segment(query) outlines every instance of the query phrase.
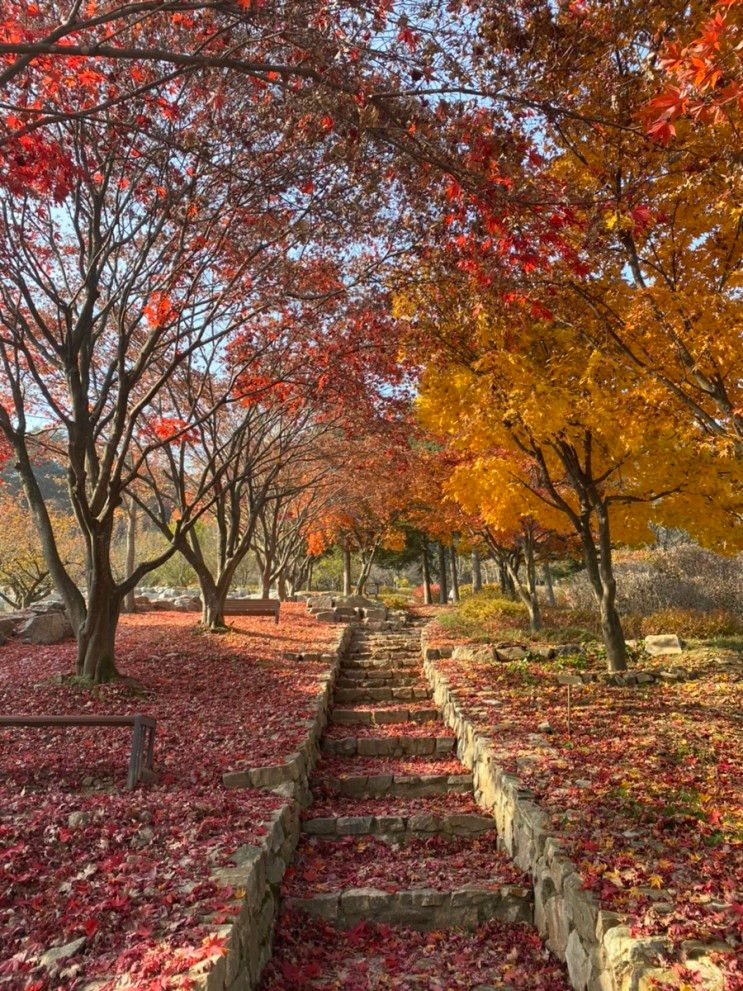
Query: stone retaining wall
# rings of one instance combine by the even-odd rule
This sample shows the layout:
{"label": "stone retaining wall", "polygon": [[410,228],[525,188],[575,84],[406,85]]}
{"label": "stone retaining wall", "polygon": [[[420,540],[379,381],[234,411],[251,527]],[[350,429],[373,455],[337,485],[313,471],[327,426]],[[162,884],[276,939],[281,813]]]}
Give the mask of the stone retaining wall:
{"label": "stone retaining wall", "polygon": [[[533,880],[535,924],[553,952],[567,964],[571,984],[578,991],[649,991],[655,980],[666,978],[674,987],[673,973],[656,967],[656,956],[669,947],[664,936],[633,938],[625,919],[603,908],[591,892],[583,889],[580,875],[560,839],[550,836],[547,816],[533,800],[533,794],[514,776],[499,766],[489,738],[477,732],[459,702],[447,679],[436,667],[439,651],[426,648],[424,629],[422,639],[425,673],[446,722],[458,738],[458,754],[464,764],[472,769],[477,803],[494,815],[499,835],[499,844]],[[701,945],[695,954],[687,954],[686,967],[697,972],[702,980],[700,987],[722,991],[724,978]]]}
{"label": "stone retaining wall", "polygon": [[260,845],[240,847],[230,858],[234,866],[218,869],[213,877],[240,892],[239,911],[231,925],[214,925],[213,932],[224,940],[226,953],[195,968],[189,975],[197,991],[253,991],[258,987],[262,970],[270,958],[273,929],[279,905],[279,889],[285,870],[293,858],[300,834],[301,803],[307,791],[307,780],[319,755],[319,741],[325,727],[341,658],[351,640],[351,626],[346,626],[339,633],[337,644],[326,656],[332,655],[331,671],[321,680],[314,716],[308,721],[307,736],[298,751],[282,764],[230,772],[223,777],[226,787],[271,787],[290,800],[275,813]]}

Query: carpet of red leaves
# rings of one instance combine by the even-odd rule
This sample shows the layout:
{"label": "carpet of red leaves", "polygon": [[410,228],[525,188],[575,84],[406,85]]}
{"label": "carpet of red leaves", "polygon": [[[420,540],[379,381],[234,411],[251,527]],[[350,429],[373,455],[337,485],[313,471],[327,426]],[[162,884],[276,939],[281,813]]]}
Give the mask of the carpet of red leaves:
{"label": "carpet of red leaves", "polygon": [[427,838],[413,838],[401,843],[392,843],[366,836],[334,837],[330,840],[312,836],[303,837],[298,848],[296,859],[286,872],[282,891],[286,897],[307,897],[315,893],[369,887],[390,892],[422,887],[448,891],[471,883],[486,888],[494,889],[504,885],[525,885],[527,880],[506,855],[497,850],[497,834],[493,831],[480,837],[447,837],[435,835]]}
{"label": "carpet of red leaves", "polygon": [[[636,933],[666,933],[676,945],[685,939],[723,940],[740,949],[742,909],[736,884],[743,875],[743,736],[740,674],[704,671],[693,681],[624,688],[595,683],[574,689],[571,733],[567,725],[566,689],[547,677],[555,669],[551,663],[476,664],[449,660],[437,661],[478,730],[491,737],[500,764],[520,777],[551,817],[554,834],[562,836],[585,881],[607,907],[627,914]],[[731,956],[726,965],[731,982],[741,977]],[[539,733],[538,726],[548,721],[552,733]]]}
{"label": "carpet of red leaves", "polygon": [[322,921],[310,919],[302,914],[284,911],[280,919],[273,958],[266,970],[261,991],[381,991],[469,991],[480,984],[501,988],[527,988],[531,991],[568,991],[564,970],[547,952],[535,930],[529,927],[492,921],[471,932],[456,930],[421,932],[409,928],[361,923],[349,930],[336,930]]}
{"label": "carpet of red leaves", "polygon": [[361,799],[334,795],[332,799],[324,798],[315,800],[312,805],[303,812],[304,819],[340,816],[407,816],[429,814],[440,816],[464,814],[483,815],[482,810],[475,801],[472,793],[452,793],[443,795],[410,798],[395,796],[387,796]]}
{"label": "carpet of red leaves", "polygon": [[353,775],[448,775],[468,773],[457,759],[445,759],[424,756],[413,757],[356,756],[351,758],[330,756],[323,756],[316,766],[316,777],[320,782],[327,777],[338,777]]}
{"label": "carpet of red leaves", "polygon": [[384,723],[380,725],[360,724],[333,724],[327,727],[324,737],[332,739],[343,739],[351,737],[394,737],[403,736],[424,738],[429,737],[452,737],[452,732],[443,722],[437,721],[424,722]]}
{"label": "carpet of red leaves", "polygon": [[[197,633],[193,615],[153,613],[123,618],[118,639],[118,661],[121,672],[136,679],[137,688],[119,682],[92,690],[57,677],[71,673],[74,661],[74,643],[41,647],[10,642],[0,649],[0,712],[67,713],[149,713],[158,720],[154,759],[160,782],[127,793],[124,788],[131,737],[128,729],[0,730],[0,987],[5,991],[71,991],[94,977],[125,973],[140,991],[172,985],[161,982],[215,951],[214,942],[200,919],[209,912],[227,911],[232,892],[209,879],[239,845],[257,843],[283,799],[266,791],[223,789],[220,776],[228,769],[283,761],[303,741],[325,663],[282,661],[283,650],[324,649],[336,631],[309,618],[303,605],[284,605],[279,627],[264,618],[240,618],[233,633],[219,636]],[[39,966],[39,957],[46,949],[84,937],[86,946],[56,973]]]}

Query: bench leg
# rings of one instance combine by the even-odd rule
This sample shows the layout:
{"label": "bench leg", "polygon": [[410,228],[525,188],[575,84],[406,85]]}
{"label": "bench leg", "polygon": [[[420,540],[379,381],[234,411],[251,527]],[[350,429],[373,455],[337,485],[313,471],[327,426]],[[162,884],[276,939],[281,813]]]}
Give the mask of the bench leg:
{"label": "bench leg", "polygon": [[140,777],[141,770],[144,739],[144,727],[137,716],[135,718],[132,735],[132,744],[127,782],[127,789],[134,789]]}

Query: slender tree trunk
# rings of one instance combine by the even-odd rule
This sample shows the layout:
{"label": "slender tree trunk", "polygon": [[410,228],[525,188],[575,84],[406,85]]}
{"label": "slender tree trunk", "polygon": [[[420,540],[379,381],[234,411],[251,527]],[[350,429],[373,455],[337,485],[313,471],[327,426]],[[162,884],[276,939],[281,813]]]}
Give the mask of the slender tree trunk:
{"label": "slender tree trunk", "polygon": [[597,522],[600,549],[596,548],[590,526],[590,513],[586,510],[582,517],[580,530],[588,576],[592,586],[599,610],[602,634],[607,654],[607,666],[610,671],[622,671],[627,669],[627,651],[620,619],[616,606],[616,584],[612,567],[609,521],[606,508],[602,506],[597,511]]}
{"label": "slender tree trunk", "polygon": [[519,598],[526,607],[529,617],[530,632],[537,633],[542,629],[541,611],[536,588],[536,569],[534,560],[533,547],[530,541],[526,541],[525,554],[527,582],[526,588],[508,560],[506,566],[514,588]]}
{"label": "slender tree trunk", "polygon": [[472,575],[472,588],[473,594],[482,590],[482,575],[481,560],[479,551],[476,549],[472,551],[471,559]]}
{"label": "slender tree trunk", "polygon": [[424,605],[432,605],[431,578],[428,554],[428,542],[424,541],[423,545],[422,558],[423,597]]}
{"label": "slender tree trunk", "polygon": [[551,569],[549,562],[544,562],[542,566],[542,575],[545,586],[545,591],[547,603],[550,607],[554,607],[556,604]]}
{"label": "slender tree trunk", "polygon": [[343,596],[350,596],[352,588],[352,565],[351,550],[349,544],[344,544],[342,549],[343,557]]}
{"label": "slender tree trunk", "polygon": [[509,591],[507,570],[504,562],[500,560],[497,562],[499,582],[501,594],[505,597],[509,597]]}
{"label": "slender tree trunk", "polygon": [[440,590],[439,597],[440,604],[448,604],[447,570],[446,563],[446,555],[444,546],[439,540],[437,549],[438,551],[438,563]]}
{"label": "slender tree trunk", "polygon": [[261,580],[261,598],[270,598],[271,578],[271,573],[269,568],[263,572]]}
{"label": "slender tree trunk", "polygon": [[[126,569],[126,576],[129,577],[134,570],[136,559],[137,503],[132,499],[128,500],[127,515]],[[131,589],[124,597],[123,610],[126,613],[136,613],[135,590]]]}
{"label": "slender tree trunk", "polygon": [[307,590],[312,592],[314,561],[311,560],[308,567],[307,582]]}
{"label": "slender tree trunk", "polygon": [[279,574],[277,580],[277,588],[280,601],[285,602],[287,598],[287,584],[285,575],[283,569]]}
{"label": "slender tree trunk", "polygon": [[453,601],[460,602],[458,567],[456,550],[453,545],[449,550],[451,570]]}

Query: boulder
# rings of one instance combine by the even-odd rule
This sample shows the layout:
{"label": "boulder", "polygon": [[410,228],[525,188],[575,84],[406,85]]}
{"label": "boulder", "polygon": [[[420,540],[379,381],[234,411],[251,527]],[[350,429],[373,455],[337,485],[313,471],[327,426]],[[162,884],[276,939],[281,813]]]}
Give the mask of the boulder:
{"label": "boulder", "polygon": [[173,607],[180,611],[200,611],[202,607],[200,598],[196,596],[187,595],[183,595],[173,599]]}
{"label": "boulder", "polygon": [[495,653],[496,659],[500,661],[514,661],[523,659],[527,656],[527,652],[526,648],[520,645],[512,645],[510,646],[496,647]]}
{"label": "boulder", "polygon": [[43,614],[33,615],[20,629],[19,634],[25,642],[36,644],[52,644],[60,642],[73,636],[73,629],[65,613],[56,611]]}
{"label": "boulder", "polygon": [[644,644],[645,650],[652,656],[656,656],[682,653],[682,648],[681,643],[677,635],[653,635],[645,637]]}
{"label": "boulder", "polygon": [[462,645],[454,648],[451,656],[453,660],[461,660],[471,662],[493,662],[498,658],[494,647],[488,644],[480,645],[474,645]]}
{"label": "boulder", "polygon": [[580,644],[563,644],[555,647],[553,656],[557,658],[573,656],[583,653],[585,648]]}
{"label": "boulder", "polygon": [[0,635],[5,637],[13,635],[19,623],[27,617],[22,614],[16,613],[4,616],[0,616]]}

